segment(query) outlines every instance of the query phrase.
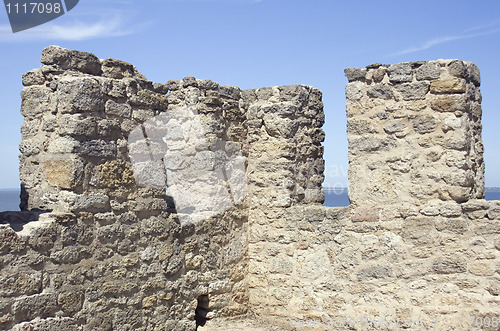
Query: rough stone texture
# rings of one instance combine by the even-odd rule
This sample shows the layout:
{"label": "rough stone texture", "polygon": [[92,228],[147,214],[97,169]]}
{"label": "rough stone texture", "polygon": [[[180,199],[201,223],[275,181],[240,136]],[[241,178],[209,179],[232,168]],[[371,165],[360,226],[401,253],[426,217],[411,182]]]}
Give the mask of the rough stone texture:
{"label": "rough stone texture", "polygon": [[[462,202],[484,196],[484,166],[481,136],[481,96],[478,86],[479,76],[475,66],[458,60],[441,60],[437,61],[406,63],[387,66],[387,76],[377,84],[359,80],[347,85],[356,84],[355,92],[347,93],[347,117],[350,122],[372,119],[369,127],[353,127],[348,125],[350,201],[355,205],[406,204],[417,206],[431,200]],[[366,77],[375,74],[380,68],[366,68]]]}
{"label": "rough stone texture", "polygon": [[[23,139],[21,145],[22,212],[0,212],[0,329],[22,330],[194,330],[201,315],[210,319],[199,330],[373,329],[374,319],[440,323],[438,329],[448,329],[446,322],[499,316],[500,204],[496,201],[485,201],[480,116],[479,70],[473,64],[455,60],[420,62],[346,70],[350,191],[351,207],[323,208],[323,113],[320,90],[300,85],[244,90],[190,77],[162,84],[147,82],[134,66],[117,60],[99,60],[93,55],[52,46],[42,52],[45,65],[23,76]],[[215,169],[240,151],[248,191],[237,204],[199,222],[182,222],[183,208],[165,193],[165,184],[170,189],[184,183],[187,194],[197,187],[186,181],[176,181],[185,171]],[[185,106],[194,106],[205,138],[186,145],[185,122],[168,122],[168,131],[151,118],[172,113]],[[160,132],[174,148],[165,154],[160,140],[137,140],[127,145],[129,136],[140,133]],[[203,200],[194,205],[207,207],[212,202]]]}

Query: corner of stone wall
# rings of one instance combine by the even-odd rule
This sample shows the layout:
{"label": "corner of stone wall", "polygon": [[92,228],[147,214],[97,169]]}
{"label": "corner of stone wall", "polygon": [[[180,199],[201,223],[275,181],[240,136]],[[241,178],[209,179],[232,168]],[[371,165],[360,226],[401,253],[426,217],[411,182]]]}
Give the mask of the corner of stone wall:
{"label": "corner of stone wall", "polygon": [[438,60],[385,65],[374,65],[359,69],[346,69],[345,73],[349,81],[346,87],[349,149],[349,194],[351,202],[359,206],[370,206],[394,204],[407,204],[416,206],[431,200],[464,202],[471,199],[484,197],[484,174],[483,147],[481,139],[481,100],[479,71],[474,64],[455,60]]}

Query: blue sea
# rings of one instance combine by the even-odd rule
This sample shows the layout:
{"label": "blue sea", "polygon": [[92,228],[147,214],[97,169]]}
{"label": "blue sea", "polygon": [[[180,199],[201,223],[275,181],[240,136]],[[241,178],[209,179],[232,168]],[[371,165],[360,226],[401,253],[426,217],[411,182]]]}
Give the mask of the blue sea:
{"label": "blue sea", "polygon": [[[19,189],[0,189],[0,212],[5,211],[18,211],[19,209],[20,198],[19,197],[20,193]],[[339,189],[335,190],[325,190],[325,201],[323,205],[332,207],[347,206],[349,205],[349,201],[348,196],[347,189]],[[486,189],[486,193],[485,200],[500,200],[500,190],[494,190],[494,191]]]}
{"label": "blue sea", "polygon": [[[348,197],[348,189],[336,189],[334,190],[325,190],[325,201],[323,205],[333,207],[348,206],[350,203]],[[500,189],[486,188],[485,196],[485,200],[500,200]]]}

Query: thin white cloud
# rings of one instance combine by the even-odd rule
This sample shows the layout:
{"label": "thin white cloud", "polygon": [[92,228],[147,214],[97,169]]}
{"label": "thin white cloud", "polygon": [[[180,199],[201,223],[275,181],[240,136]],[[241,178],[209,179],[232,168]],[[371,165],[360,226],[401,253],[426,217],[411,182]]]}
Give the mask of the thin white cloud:
{"label": "thin white cloud", "polygon": [[490,23],[477,26],[473,27],[470,28],[464,31],[466,33],[484,29],[499,25],[499,22],[495,21]]}
{"label": "thin white cloud", "polygon": [[[434,46],[457,40],[463,39],[467,39],[476,37],[498,33],[500,32],[500,29],[491,30],[475,33],[474,34],[466,33],[459,35],[451,36],[447,36],[436,38],[429,40],[418,46],[413,46],[389,55],[389,57],[392,57],[404,55],[428,49]],[[470,29],[465,32],[475,31],[496,25],[496,24],[492,25],[477,27]]]}
{"label": "thin white cloud", "polygon": [[100,38],[108,38],[129,35],[143,30],[146,24],[130,26],[118,15],[104,16],[97,21],[93,21],[74,19],[63,24],[57,23],[49,23],[13,34],[9,25],[0,25],[0,42],[23,42],[47,40],[66,40],[77,41]]}

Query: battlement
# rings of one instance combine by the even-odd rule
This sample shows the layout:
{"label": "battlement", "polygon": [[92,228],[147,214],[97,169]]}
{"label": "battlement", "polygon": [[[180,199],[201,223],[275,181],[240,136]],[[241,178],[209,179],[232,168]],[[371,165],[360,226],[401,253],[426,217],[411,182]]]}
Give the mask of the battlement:
{"label": "battlement", "polygon": [[[481,138],[481,102],[479,71],[475,65],[457,59],[370,66],[360,69],[346,69],[347,135],[349,142],[349,207],[322,207],[324,117],[321,91],[310,86],[294,85],[245,90],[191,77],[160,83],[149,82],[133,65],[114,59],[100,60],[92,54],[50,46],[42,52],[42,66],[23,75],[20,175],[22,185],[21,212],[0,213],[0,250],[1,254],[0,329],[163,329],[167,330],[230,329],[224,318],[252,316],[272,329],[342,329],[369,329],[368,321],[383,320],[437,323],[447,329],[452,321],[498,319],[500,268],[500,202],[484,200],[484,165]],[[455,329],[469,329],[469,324]]]}

